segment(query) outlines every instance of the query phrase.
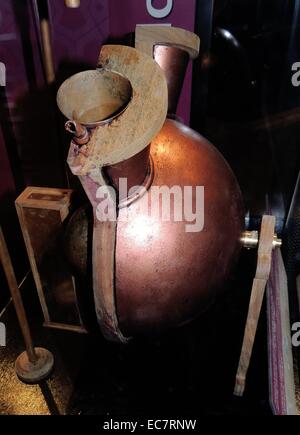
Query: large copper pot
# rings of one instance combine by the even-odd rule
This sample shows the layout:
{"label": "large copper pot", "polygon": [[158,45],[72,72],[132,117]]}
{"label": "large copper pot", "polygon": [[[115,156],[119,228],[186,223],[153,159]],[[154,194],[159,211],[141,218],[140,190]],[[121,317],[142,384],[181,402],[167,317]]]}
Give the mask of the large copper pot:
{"label": "large copper pot", "polygon": [[[186,126],[174,119],[167,119],[161,131],[151,144],[138,154],[123,162],[106,168],[106,174],[112,185],[117,186],[120,178],[128,177],[128,187],[144,184],[150,193],[154,186],[193,186],[204,186],[205,192],[204,227],[201,232],[186,232],[186,222],[165,221],[160,217],[150,218],[141,211],[147,200],[147,195],[136,195],[133,199],[119,198],[122,203],[118,215],[115,255],[115,301],[118,326],[125,338],[146,332],[150,332],[179,326],[193,319],[207,309],[220,291],[236,260],[240,249],[240,239],[244,224],[244,211],[242,197],[237,181],[229,166],[217,149],[204,138]],[[72,263],[83,272],[87,270],[88,245],[88,227],[87,214],[84,209],[79,209],[73,216],[68,225],[67,244],[68,255]],[[169,88],[169,112],[174,112],[179,93],[174,84],[174,79],[187,63],[185,52],[177,47],[159,47],[155,51],[156,59],[166,72]],[[123,222],[122,216],[129,208],[130,220]],[[172,90],[176,89],[176,97]]]}

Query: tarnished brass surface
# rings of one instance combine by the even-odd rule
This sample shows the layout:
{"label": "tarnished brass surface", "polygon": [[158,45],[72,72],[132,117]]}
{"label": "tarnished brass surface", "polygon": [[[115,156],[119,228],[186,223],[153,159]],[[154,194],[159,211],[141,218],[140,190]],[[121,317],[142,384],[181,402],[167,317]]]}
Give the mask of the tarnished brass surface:
{"label": "tarnished brass surface", "polygon": [[[249,249],[256,248],[258,247],[259,239],[259,235],[258,231],[244,231],[242,234],[241,238],[241,242],[244,248]],[[274,235],[273,245],[273,249],[282,247],[282,240],[277,237],[277,234]]]}
{"label": "tarnished brass surface", "polygon": [[280,248],[282,245],[282,239],[279,239],[276,234],[275,234],[273,242],[273,249],[278,248]]}
{"label": "tarnished brass surface", "polygon": [[244,233],[243,231],[241,238],[241,242],[244,248],[248,249],[255,248],[258,246],[259,239],[259,235],[258,231],[245,231]]}

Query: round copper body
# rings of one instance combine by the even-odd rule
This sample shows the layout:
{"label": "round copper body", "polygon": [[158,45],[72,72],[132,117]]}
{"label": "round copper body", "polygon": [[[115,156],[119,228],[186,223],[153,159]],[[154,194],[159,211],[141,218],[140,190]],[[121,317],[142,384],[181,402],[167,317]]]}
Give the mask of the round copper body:
{"label": "round copper body", "polygon": [[[151,152],[154,168],[154,176],[149,192],[127,207],[119,210],[115,258],[115,294],[117,313],[120,329],[126,337],[176,327],[193,319],[207,309],[216,297],[236,260],[241,246],[240,239],[244,226],[244,211],[241,193],[236,180],[229,166],[219,152],[205,139],[187,127],[173,120],[167,120],[163,128],[151,145]],[[192,186],[194,193],[197,186],[204,186],[204,229],[199,232],[186,232],[186,221],[177,222],[173,217],[170,221],[164,221],[160,215],[149,216],[148,207],[149,196],[154,188],[159,186],[178,187]],[[88,225],[86,215],[79,211],[69,224],[69,234],[78,234],[79,237],[72,238],[71,250],[79,254],[72,261],[80,268],[86,269],[88,246]],[[195,210],[196,197],[193,193],[193,209]],[[128,215],[127,220],[121,218],[126,211]],[[80,227],[80,231],[75,230]]]}

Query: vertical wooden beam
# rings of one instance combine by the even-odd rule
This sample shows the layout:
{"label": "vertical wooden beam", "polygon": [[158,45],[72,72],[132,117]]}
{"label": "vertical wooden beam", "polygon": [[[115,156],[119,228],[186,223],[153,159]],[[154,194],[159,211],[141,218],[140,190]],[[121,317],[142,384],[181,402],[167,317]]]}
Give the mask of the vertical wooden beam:
{"label": "vertical wooden beam", "polygon": [[236,377],[236,382],[234,392],[235,396],[242,396],[244,393],[247,373],[249,366],[251,357],[259,318],[263,301],[266,285],[270,274],[272,257],[273,244],[275,233],[275,217],[264,215],[262,221],[258,252],[258,257],[256,273],[253,283],[251,292],[251,296],[245,330],[241,354]]}

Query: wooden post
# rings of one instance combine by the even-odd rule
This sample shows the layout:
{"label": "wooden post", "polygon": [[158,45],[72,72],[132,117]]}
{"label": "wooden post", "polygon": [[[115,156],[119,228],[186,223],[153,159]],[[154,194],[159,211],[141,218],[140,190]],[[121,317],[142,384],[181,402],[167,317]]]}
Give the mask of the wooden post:
{"label": "wooden post", "polygon": [[36,383],[48,377],[48,376],[52,370],[54,362],[53,355],[48,350],[41,348],[34,348],[29,326],[19,288],[16,279],[11,260],[4,237],[1,227],[0,228],[0,257],[11,294],[24,340],[25,344],[26,352],[24,352],[17,358],[15,367],[19,378],[25,382],[32,383]]}
{"label": "wooden post", "polygon": [[236,378],[236,382],[234,392],[235,396],[243,396],[246,381],[246,377],[250,362],[254,342],[259,318],[263,301],[266,285],[270,275],[271,267],[273,245],[275,233],[275,217],[271,216],[263,216],[258,252],[258,259],[256,273],[253,283],[252,288],[248,314],[245,330],[241,354]]}
{"label": "wooden post", "polygon": [[48,19],[42,19],[40,22],[41,37],[42,43],[43,57],[46,79],[48,84],[52,84],[55,80],[55,71],[53,57],[53,53],[51,41],[51,35],[49,21]]}
{"label": "wooden post", "polygon": [[21,298],[20,292],[17,283],[11,261],[6,244],[3,233],[0,227],[0,256],[3,267],[16,311],[18,319],[23,336],[27,353],[29,358],[30,362],[35,363],[37,359],[34,349],[31,335],[23,304]]}

